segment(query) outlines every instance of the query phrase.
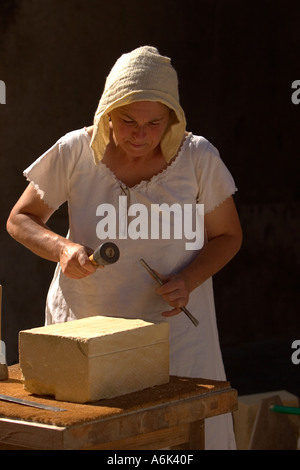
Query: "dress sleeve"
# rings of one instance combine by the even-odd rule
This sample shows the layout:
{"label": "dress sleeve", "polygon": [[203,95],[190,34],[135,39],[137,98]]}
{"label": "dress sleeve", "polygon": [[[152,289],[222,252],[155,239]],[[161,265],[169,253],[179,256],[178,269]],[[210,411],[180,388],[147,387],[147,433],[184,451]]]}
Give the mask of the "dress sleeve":
{"label": "dress sleeve", "polygon": [[69,183],[75,162],[73,145],[69,138],[65,136],[57,141],[54,145],[28,167],[23,173],[26,178],[33,186],[43,201],[51,208],[56,210],[65,202],[68,200],[69,190]]}
{"label": "dress sleeve", "polygon": [[195,163],[199,188],[197,203],[204,204],[204,212],[207,213],[212,211],[229,197],[233,195],[237,190],[234,179],[226,166],[222,160],[217,149],[209,142],[204,139],[198,143],[196,154],[196,161]]}

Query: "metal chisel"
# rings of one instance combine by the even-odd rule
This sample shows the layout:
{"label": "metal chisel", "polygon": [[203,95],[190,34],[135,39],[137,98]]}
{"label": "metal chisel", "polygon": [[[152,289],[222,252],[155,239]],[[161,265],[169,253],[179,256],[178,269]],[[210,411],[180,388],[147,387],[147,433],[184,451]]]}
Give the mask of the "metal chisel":
{"label": "metal chisel", "polygon": [[45,410],[57,412],[62,411],[67,411],[64,409],[60,408],[51,406],[44,404],[39,403],[30,401],[23,399],[5,395],[0,394],[0,400],[5,401],[12,402],[14,403],[32,407],[43,409]]}
{"label": "metal chisel", "polygon": [[[163,285],[163,283],[162,281],[152,268],[146,263],[144,259],[140,259],[140,263],[144,266],[151,276],[161,285]],[[183,308],[182,306],[181,311],[183,311],[192,322],[195,325],[193,326],[198,326],[199,322],[184,306]]]}

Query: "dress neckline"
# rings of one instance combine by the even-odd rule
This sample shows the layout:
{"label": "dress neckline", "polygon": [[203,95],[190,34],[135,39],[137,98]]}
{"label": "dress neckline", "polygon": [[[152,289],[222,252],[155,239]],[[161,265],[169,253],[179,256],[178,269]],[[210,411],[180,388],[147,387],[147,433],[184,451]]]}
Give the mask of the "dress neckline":
{"label": "dress neckline", "polygon": [[[153,175],[150,179],[142,180],[138,183],[132,186],[127,185],[115,175],[115,173],[104,163],[101,160],[98,165],[102,167],[105,170],[106,174],[110,176],[121,188],[129,190],[135,190],[140,189],[144,187],[150,186],[158,182],[162,178],[170,172],[177,164],[184,152],[186,146],[192,135],[191,131],[187,133],[183,139],[180,147],[178,151],[176,156],[174,156],[170,163],[163,169],[159,172]],[[90,144],[91,138],[85,126],[83,130]],[[93,152],[90,146],[90,148],[91,154]]]}

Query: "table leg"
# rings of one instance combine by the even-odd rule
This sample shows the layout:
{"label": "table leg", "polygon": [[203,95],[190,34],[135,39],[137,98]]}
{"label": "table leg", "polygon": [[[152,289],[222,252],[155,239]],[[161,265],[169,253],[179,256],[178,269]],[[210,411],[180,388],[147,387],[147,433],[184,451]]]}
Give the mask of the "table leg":
{"label": "table leg", "polygon": [[189,427],[188,442],[174,446],[169,447],[172,450],[205,450],[205,420],[199,420],[194,422],[190,423]]}
{"label": "table leg", "polygon": [[205,424],[204,420],[199,420],[194,422],[193,421],[190,425],[189,436],[189,450],[204,450],[205,448]]}

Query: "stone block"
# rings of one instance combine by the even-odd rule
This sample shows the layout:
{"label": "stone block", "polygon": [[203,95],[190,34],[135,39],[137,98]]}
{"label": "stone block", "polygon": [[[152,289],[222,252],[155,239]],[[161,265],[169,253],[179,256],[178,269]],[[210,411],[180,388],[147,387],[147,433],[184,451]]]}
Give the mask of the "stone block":
{"label": "stone block", "polygon": [[19,336],[19,347],[20,365],[23,376],[25,389],[34,394],[54,396],[57,400],[81,403],[91,402],[106,398],[111,398],[165,383],[169,382],[169,326],[167,322],[153,323],[137,319],[127,319],[98,316],[73,321],[20,331]]}
{"label": "stone block", "polygon": [[[255,420],[262,400],[275,396],[279,396],[284,406],[299,407],[299,398],[285,390],[278,391],[262,393],[240,396],[238,400],[238,410],[233,413],[234,425],[237,448],[239,450],[248,450]],[[299,432],[299,417],[290,415],[289,419],[295,430],[295,434]]]}

